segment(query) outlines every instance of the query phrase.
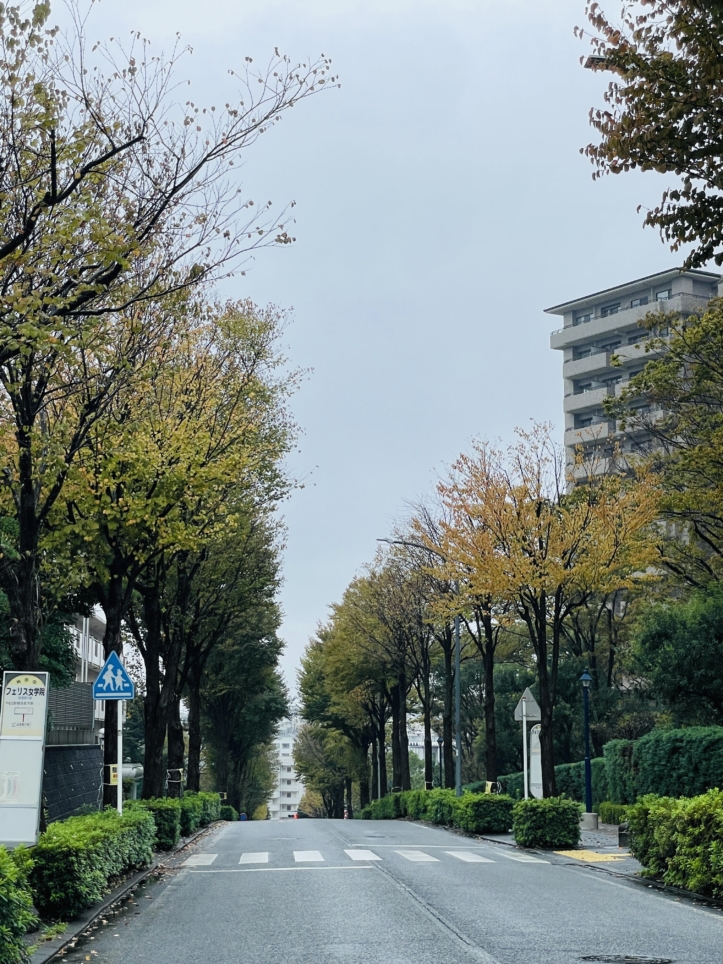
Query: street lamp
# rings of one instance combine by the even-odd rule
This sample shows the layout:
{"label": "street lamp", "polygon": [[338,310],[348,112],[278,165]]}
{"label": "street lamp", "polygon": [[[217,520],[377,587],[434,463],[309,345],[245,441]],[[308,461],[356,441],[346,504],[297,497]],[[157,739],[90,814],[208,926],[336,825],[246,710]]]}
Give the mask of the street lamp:
{"label": "street lamp", "polygon": [[437,740],[438,746],[438,753],[439,775],[439,783],[440,789],[443,785],[442,762],[442,751],[443,739],[440,735]]}
{"label": "street lamp", "polygon": [[[461,680],[460,627],[460,618],[458,612],[454,619],[455,663],[455,736],[456,747],[455,766],[455,792],[457,797],[462,797],[461,770]],[[405,540],[398,540],[386,538],[378,538],[377,542],[384,542],[391,545],[397,545],[424,550],[446,561],[446,557],[439,551],[429,546],[423,544]],[[452,584],[454,593],[459,596],[459,584],[457,579]]]}
{"label": "street lamp", "polygon": [[592,682],[592,678],[586,669],[580,678],[583,689],[584,707],[585,758],[585,806],[586,810],[584,819],[585,823],[591,825],[585,829],[593,829],[597,823],[597,815],[592,814],[592,792],[590,746],[589,729],[589,690]]}

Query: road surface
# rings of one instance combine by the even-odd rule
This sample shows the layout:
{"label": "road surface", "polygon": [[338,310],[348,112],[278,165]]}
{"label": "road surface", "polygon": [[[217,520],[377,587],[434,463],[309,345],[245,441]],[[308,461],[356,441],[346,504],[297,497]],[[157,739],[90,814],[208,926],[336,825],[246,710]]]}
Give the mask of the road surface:
{"label": "road surface", "polygon": [[400,821],[345,821],[289,820],[226,824],[177,858],[177,866],[161,882],[144,887],[127,907],[66,955],[65,961],[101,964],[446,964],[571,964],[585,960],[666,959],[681,964],[720,964],[723,959],[723,912],[676,898],[615,876],[616,862],[596,866],[553,854],[532,854],[436,828]]}

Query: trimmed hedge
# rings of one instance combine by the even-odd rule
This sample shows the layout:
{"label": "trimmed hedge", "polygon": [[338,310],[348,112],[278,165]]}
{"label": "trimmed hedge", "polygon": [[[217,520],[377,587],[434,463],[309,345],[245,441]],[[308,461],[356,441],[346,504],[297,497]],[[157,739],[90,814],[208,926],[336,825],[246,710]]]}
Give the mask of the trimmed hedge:
{"label": "trimmed hedge", "polygon": [[445,789],[431,790],[417,790],[392,794],[379,800],[372,801],[361,813],[361,819],[393,819],[404,816],[414,819],[424,819],[439,825],[456,826],[471,833],[504,833],[510,829],[513,802],[510,797],[466,792],[458,799],[453,790]]}
{"label": "trimmed hedge", "polygon": [[598,809],[599,818],[601,823],[615,825],[619,825],[627,819],[626,813],[627,809],[626,805],[613,803],[606,801],[599,804]]}
{"label": "trimmed hedge", "polygon": [[580,821],[581,807],[579,803],[562,797],[521,800],[514,804],[512,812],[512,825],[516,844],[524,847],[549,849],[576,847],[580,838]]}
{"label": "trimmed hedge", "polygon": [[181,836],[185,837],[189,836],[199,828],[203,812],[203,801],[195,794],[186,793],[181,799],[180,804],[181,809],[180,816],[180,832]]}
{"label": "trimmed hedge", "polygon": [[[585,794],[584,760],[570,764],[562,764],[555,767],[555,774],[558,794],[566,796],[579,802],[584,802]],[[594,810],[604,801],[612,798],[608,788],[608,776],[605,758],[593,758],[591,762],[591,770],[593,805]],[[524,790],[522,772],[501,777],[500,781],[506,793],[516,799],[522,799]]]}
{"label": "trimmed hedge", "polygon": [[16,860],[4,847],[0,847],[0,964],[15,964],[25,959],[24,935],[37,922],[32,910],[33,903],[25,873],[31,867]]}
{"label": "trimmed hedge", "polygon": [[220,794],[213,792],[201,792],[197,793],[185,793],[184,800],[188,798],[195,801],[201,805],[201,810],[199,820],[199,826],[203,827],[208,825],[212,822],[220,819],[221,803]]}
{"label": "trimmed hedge", "polygon": [[238,812],[231,805],[221,805],[220,810],[220,819],[226,821],[237,821],[239,818]]}
{"label": "trimmed hedge", "polygon": [[719,898],[723,897],[723,791],[713,789],[702,795],[688,799],[677,799],[647,795],[628,809],[627,814],[630,823],[632,853],[643,864],[645,876],[661,878],[664,883],[686,889],[705,896]]}
{"label": "trimmed hedge", "polygon": [[133,802],[129,806],[133,809],[143,809],[149,811],[153,816],[155,823],[155,849],[170,850],[177,844],[180,838],[181,818],[181,800],[177,798],[152,798]]}
{"label": "trimmed hedge", "polygon": [[120,814],[111,809],[96,814],[74,817],[51,824],[32,851],[33,866],[29,878],[35,905],[42,917],[68,920],[103,897],[110,880],[132,869],[146,865],[151,861],[155,827],[153,816],[139,807]]}

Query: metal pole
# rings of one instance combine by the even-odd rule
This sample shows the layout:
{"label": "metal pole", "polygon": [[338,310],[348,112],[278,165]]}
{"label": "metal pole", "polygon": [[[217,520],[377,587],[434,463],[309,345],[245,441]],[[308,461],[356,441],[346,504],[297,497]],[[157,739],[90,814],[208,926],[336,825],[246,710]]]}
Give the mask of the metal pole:
{"label": "metal pole", "polygon": [[[455,710],[456,742],[457,746],[455,776],[455,792],[457,797],[462,796],[461,767],[461,675],[460,666],[461,662],[460,647],[460,618],[457,613],[454,624],[455,644],[455,693],[456,705]],[[455,580],[455,593],[459,595],[459,583]]]}
{"label": "metal pole", "polygon": [[439,783],[440,789],[443,785],[442,760],[442,744],[438,742],[438,753],[439,761],[438,759],[439,767]]}
{"label": "metal pole", "polygon": [[591,774],[590,741],[589,736],[589,708],[588,701],[589,697],[588,688],[584,686],[584,718],[585,740],[585,793],[586,813],[592,813],[592,797]]}
{"label": "metal pole", "polygon": [[524,791],[524,799],[528,800],[528,761],[527,738],[527,723],[526,700],[523,694],[522,701],[522,714],[523,736],[523,769]]}
{"label": "metal pole", "polygon": [[118,700],[117,703],[117,762],[118,766],[117,777],[117,811],[122,814],[123,810],[122,789],[123,740],[122,717],[122,701]]}
{"label": "metal pole", "polygon": [[378,772],[378,799],[382,798],[381,782],[382,764],[382,759],[384,752],[384,742],[381,738],[378,742],[377,762]]}

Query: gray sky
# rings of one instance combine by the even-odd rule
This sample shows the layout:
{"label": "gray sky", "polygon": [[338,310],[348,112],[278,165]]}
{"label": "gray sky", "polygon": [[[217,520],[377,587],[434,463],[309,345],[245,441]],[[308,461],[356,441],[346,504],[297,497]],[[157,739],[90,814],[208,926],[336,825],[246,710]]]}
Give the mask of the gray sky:
{"label": "gray sky", "polygon": [[290,684],[309,635],[404,509],[404,503],[432,490],[437,477],[474,436],[510,441],[515,426],[546,419],[562,428],[561,358],[549,349],[549,333],[558,320],[542,313],[550,305],[680,263],[650,229],[643,231],[636,207],[656,202],[664,179],[632,174],[592,183],[590,163],[577,152],[591,139],[587,110],[600,103],[604,79],[581,68],[577,59],[588,48],[573,37],[573,28],[584,23],[584,0],[131,0],[104,0],[92,19],[91,36],[120,35],[135,27],[152,40],[154,52],[170,47],[176,30],[195,51],[185,65],[196,103],[226,103],[235,89],[226,69],[241,65],[246,54],[264,62],[277,45],[294,60],[323,53],[332,57],[343,86],[296,107],[246,155],[243,190],[255,200],[297,201],[296,245],[259,253],[248,275],[233,282],[233,295],[295,309],[287,339],[290,358],[298,366],[314,369],[293,404],[304,433],[292,469],[308,481],[284,509],[289,532],[283,593],[284,670]]}

